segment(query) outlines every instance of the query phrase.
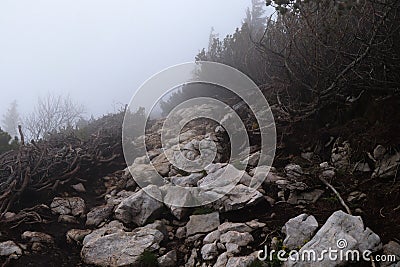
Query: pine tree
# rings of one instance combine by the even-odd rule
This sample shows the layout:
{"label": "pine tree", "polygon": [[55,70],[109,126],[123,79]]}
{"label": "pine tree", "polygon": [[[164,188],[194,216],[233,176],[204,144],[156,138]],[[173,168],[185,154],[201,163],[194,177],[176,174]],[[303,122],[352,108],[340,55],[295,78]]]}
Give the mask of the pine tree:
{"label": "pine tree", "polygon": [[10,105],[9,109],[7,111],[3,116],[2,122],[4,130],[8,133],[13,137],[17,136],[17,131],[20,118],[18,111],[18,107],[17,102],[15,99]]}
{"label": "pine tree", "polygon": [[249,8],[247,9],[246,14],[246,18],[244,19],[244,23],[247,24],[247,25],[254,35],[255,34],[259,32],[259,31],[264,29],[265,25],[266,18],[265,15],[265,1],[263,0],[252,0],[252,4],[251,9]]}

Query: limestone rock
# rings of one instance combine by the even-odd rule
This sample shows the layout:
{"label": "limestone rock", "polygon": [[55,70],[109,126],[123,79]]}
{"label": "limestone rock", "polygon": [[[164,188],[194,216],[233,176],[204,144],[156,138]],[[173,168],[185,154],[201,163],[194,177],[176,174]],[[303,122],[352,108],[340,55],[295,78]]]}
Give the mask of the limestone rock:
{"label": "limestone rock", "polygon": [[66,238],[68,243],[78,243],[82,242],[85,237],[86,236],[92,232],[92,230],[88,229],[83,230],[79,229],[70,229],[66,234]]}
{"label": "limestone rock", "polygon": [[94,231],[90,234],[86,236],[83,242],[84,245],[81,251],[81,257],[85,263],[100,266],[125,266],[130,265],[135,266],[139,264],[140,255],[146,250],[153,251],[159,248],[159,244],[164,238],[163,233],[156,229],[145,227],[136,228],[131,232],[124,231],[119,223],[115,222]]}
{"label": "limestone rock", "polygon": [[298,216],[289,220],[282,229],[282,232],[286,234],[286,238],[284,239],[283,243],[288,249],[292,250],[302,246],[311,239],[318,227],[318,223],[314,217],[306,214],[302,214]]}
{"label": "limestone rock", "polygon": [[[163,207],[164,207],[162,203],[150,196],[143,190],[138,191],[129,197],[123,200],[117,207],[115,211],[115,217],[119,220],[125,223],[129,223],[133,222],[137,225],[142,226],[151,218],[155,218],[161,211]],[[146,186],[146,191],[151,191],[153,195],[158,195],[158,198],[161,199],[161,191],[157,186],[153,185]]]}
{"label": "limestone rock", "polygon": [[214,242],[215,243],[206,244],[202,247],[201,252],[203,261],[204,260],[211,260],[217,257],[218,255],[218,249],[216,243]]}
{"label": "limestone rock", "polygon": [[50,206],[53,213],[61,215],[69,215],[76,216],[84,214],[85,210],[85,203],[83,199],[78,197],[67,197],[63,198],[59,197],[55,197],[52,202]]}
{"label": "limestone rock", "polygon": [[232,231],[228,231],[228,232],[221,235],[220,237],[220,241],[223,243],[232,243],[237,245],[240,247],[247,246],[249,243],[254,241],[252,235],[247,232],[239,233],[241,232]]}
{"label": "limestone rock", "polygon": [[225,212],[229,211],[238,210],[248,206],[252,206],[264,200],[264,196],[257,190],[253,190],[246,186],[241,184],[238,184],[230,191],[220,199],[219,199],[213,204],[215,208],[219,208],[219,210]]}
{"label": "limestone rock", "polygon": [[0,245],[0,256],[4,256],[9,257],[16,259],[20,257],[22,254],[22,250],[15,242],[10,240],[10,241],[1,242]]}
{"label": "limestone rock", "polygon": [[96,227],[102,222],[111,216],[113,212],[113,208],[115,208],[111,205],[104,205],[96,207],[95,207],[92,209],[87,214],[86,225],[88,226],[92,226]]}
{"label": "limestone rock", "polygon": [[201,215],[194,215],[190,216],[190,219],[186,226],[186,231],[187,229],[186,236],[188,237],[196,234],[203,233],[208,233],[218,228],[219,224],[220,226],[219,213],[217,212],[213,212],[213,213]]}
{"label": "limestone rock", "polygon": [[26,231],[21,235],[21,239],[25,240],[30,243],[36,242],[41,243],[53,244],[54,242],[54,240],[52,236],[48,234],[40,232],[36,232]]}
{"label": "limestone rock", "polygon": [[302,174],[303,176],[303,171],[301,167],[301,166],[292,163],[285,166],[285,172],[287,176],[287,177],[292,178],[296,178],[301,176]]}
{"label": "limestone rock", "polygon": [[158,266],[161,267],[175,267],[177,263],[177,254],[175,250],[172,250],[170,251],[164,255],[158,258]]}
{"label": "limestone rock", "polygon": [[220,231],[216,230],[215,230],[211,232],[207,235],[205,237],[203,241],[203,245],[204,244],[214,243],[214,242],[219,240],[220,236]]}
{"label": "limestone rock", "polygon": [[[310,241],[307,243],[300,249],[299,254],[303,253],[303,251],[314,251],[318,255],[322,255],[322,250],[325,250],[329,248],[342,250],[344,255],[348,250],[357,250],[362,253],[367,250],[374,252],[381,249],[381,242],[379,236],[374,233],[371,229],[365,227],[361,217],[350,215],[341,211],[336,211],[330,216],[326,222]],[[323,261],[294,261],[288,260],[285,266],[316,266],[314,267],[321,266],[341,266],[345,264],[345,258],[338,257],[337,260],[330,260],[329,257],[325,257]]]}

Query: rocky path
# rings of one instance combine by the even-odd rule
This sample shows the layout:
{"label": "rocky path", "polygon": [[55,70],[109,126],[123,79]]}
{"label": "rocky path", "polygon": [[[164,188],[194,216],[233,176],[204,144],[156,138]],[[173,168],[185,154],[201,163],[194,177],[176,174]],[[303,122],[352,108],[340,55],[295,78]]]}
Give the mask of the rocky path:
{"label": "rocky path", "polygon": [[[171,165],[166,155],[173,155],[177,150],[173,147],[163,151],[159,147],[159,135],[156,124],[147,137],[148,141],[151,164],[146,157],[137,157],[134,163],[127,168],[91,179],[89,183],[78,183],[65,192],[60,192],[42,205],[48,215],[47,220],[40,223],[19,226],[12,229],[1,228],[0,256],[4,266],[178,266],[190,267],[195,266],[231,267],[242,266],[339,266],[346,264],[358,266],[371,266],[371,262],[362,260],[358,262],[342,258],[330,259],[326,257],[318,261],[289,260],[285,262],[278,257],[278,251],[296,251],[300,255],[305,251],[313,251],[320,256],[327,249],[347,251],[372,252],[368,257],[379,255],[394,255],[393,261],[383,263],[379,266],[400,266],[399,219],[385,217],[386,209],[398,213],[399,196],[380,210],[380,214],[374,214],[378,206],[368,207],[381,194],[369,192],[368,179],[380,179],[387,184],[384,179],[393,178],[397,173],[399,154],[390,153],[383,147],[378,147],[370,154],[375,164],[373,168],[365,162],[353,163],[350,159],[351,149],[348,142],[336,142],[333,146],[330,162],[317,162],[315,153],[307,152],[297,155],[286,165],[269,170],[267,166],[256,166],[260,155],[257,146],[253,147],[245,173],[241,171],[232,164],[224,163],[227,144],[215,125],[210,123],[203,123],[185,130],[180,139],[185,157],[195,160],[200,157],[199,144],[206,145],[202,151],[216,153],[215,161],[202,170],[189,173],[183,172]],[[186,192],[178,196],[167,187],[171,184],[200,189],[208,196],[223,195],[215,201],[199,207],[184,207],[165,204],[177,199],[184,205],[192,200],[193,196]],[[157,184],[152,175],[153,166],[164,178],[164,185]],[[134,177],[135,173],[147,174],[144,185],[138,186]],[[231,181],[237,182],[228,190],[221,190]],[[251,186],[254,181],[262,181],[256,189],[252,190]],[[390,187],[399,187],[399,183],[393,180]],[[6,216],[13,217],[15,213],[9,212]],[[150,191],[157,199],[149,196]]]}

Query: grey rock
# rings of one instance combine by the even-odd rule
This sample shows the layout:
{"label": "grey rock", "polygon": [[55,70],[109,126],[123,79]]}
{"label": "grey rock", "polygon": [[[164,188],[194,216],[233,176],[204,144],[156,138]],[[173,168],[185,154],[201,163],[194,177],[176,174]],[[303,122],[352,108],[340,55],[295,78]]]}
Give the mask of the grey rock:
{"label": "grey rock", "polygon": [[40,232],[25,231],[21,236],[21,239],[25,240],[30,243],[36,242],[41,243],[53,244],[54,242],[54,240],[52,236],[48,234]]}
{"label": "grey rock", "polygon": [[4,256],[13,258],[14,259],[18,259],[22,254],[22,250],[15,242],[10,240],[10,241],[1,242],[0,245],[0,256]]}
{"label": "grey rock", "polygon": [[312,152],[303,152],[302,154],[301,152],[301,157],[309,161],[311,161],[314,155],[314,153]]}
{"label": "grey rock", "polygon": [[385,147],[381,145],[379,145],[374,149],[373,154],[373,156],[375,160],[379,160],[383,159],[384,155],[385,157],[386,151],[387,151]]}
{"label": "grey rock", "polygon": [[335,143],[332,149],[331,160],[332,163],[335,168],[339,170],[345,171],[349,169],[350,165],[350,160],[351,152],[350,143],[347,141],[341,142],[340,138],[338,138]]}
{"label": "grey rock", "polygon": [[228,261],[229,257],[229,256],[233,256],[229,254],[230,253],[225,252],[223,253],[218,257],[216,262],[213,267],[225,267]]}
{"label": "grey rock", "polygon": [[400,244],[396,242],[392,241],[389,242],[389,243],[383,246],[383,254],[386,255],[394,255],[395,257],[395,261],[387,262],[383,262],[382,261],[381,266],[385,266],[396,267],[399,265],[400,265]]}
{"label": "grey rock", "polygon": [[177,263],[177,254],[175,250],[172,250],[170,251],[164,255],[158,258],[158,263],[159,267],[175,267]]}
{"label": "grey rock", "polygon": [[129,197],[135,193],[135,192],[123,190],[114,195],[108,194],[105,197],[105,199],[107,203],[106,205],[115,206],[119,205],[123,200]]}
{"label": "grey rock", "polygon": [[236,169],[233,165],[229,164],[223,167],[219,164],[209,164],[212,166],[207,166],[206,170],[208,174],[205,177],[198,181],[197,186],[206,191],[215,191],[224,194],[228,193],[231,188],[238,183],[242,179],[244,175],[247,175],[246,172]]}
{"label": "grey rock", "polygon": [[81,183],[77,183],[79,184],[71,185],[71,186],[73,189],[79,193],[85,193],[86,191],[86,190],[83,184]]}
{"label": "grey rock", "polygon": [[86,225],[88,226],[92,226],[96,227],[102,222],[111,216],[113,212],[114,206],[110,205],[103,205],[101,206],[95,207],[92,209],[91,209],[89,213],[87,213]]}
{"label": "grey rock", "polygon": [[217,212],[213,212],[213,213],[201,215],[194,215],[190,216],[189,222],[187,223],[186,228],[187,232],[186,235],[187,237],[193,235],[200,233],[208,233],[218,228],[219,224],[220,226],[219,213]]}
{"label": "grey rock", "polygon": [[142,227],[144,228],[155,229],[161,232],[166,237],[168,234],[169,233],[166,225],[164,221],[165,220],[157,220],[152,223],[146,225]]}
{"label": "grey rock", "polygon": [[185,267],[192,267],[196,265],[197,256],[197,252],[196,248],[193,248],[190,256],[187,261],[185,265]]}
{"label": "grey rock", "polygon": [[109,222],[111,223],[106,224],[100,228],[93,231],[90,234],[86,235],[83,241],[83,245],[92,241],[100,238],[103,236],[111,234],[121,233],[125,232],[124,225],[120,222],[116,220],[114,221]]}
{"label": "grey rock", "polygon": [[387,178],[394,177],[397,171],[400,164],[400,153],[391,156],[390,155],[386,155],[377,165],[373,173],[372,174],[372,178],[379,178],[377,177],[383,178]]}
{"label": "grey rock", "polygon": [[252,190],[252,189],[242,184],[238,184],[230,191],[220,199],[219,199],[212,205],[216,208],[223,212],[238,210],[246,207],[255,205],[260,202],[264,200],[264,196],[260,192],[256,190]]}
{"label": "grey rock", "polygon": [[355,191],[350,193],[347,199],[348,202],[357,202],[365,199],[367,196],[366,194],[359,191]]}
{"label": "grey rock", "polygon": [[254,241],[254,240],[251,234],[247,232],[239,233],[241,232],[233,231],[228,231],[227,233],[221,234],[220,239],[221,243],[226,243],[224,244],[231,243],[235,244],[241,247],[246,246],[250,243]]}
{"label": "grey rock", "polygon": [[257,219],[255,219],[251,221],[245,223],[246,225],[252,228],[252,230],[253,230],[264,227],[267,225],[264,223],[259,222]]}
{"label": "grey rock", "polygon": [[311,239],[318,227],[318,223],[313,215],[302,214],[298,216],[289,220],[282,229],[282,232],[287,235],[283,242],[284,245],[291,250],[296,249],[302,246]]}
{"label": "grey rock", "polygon": [[[310,241],[301,248],[299,252],[300,256],[305,251],[314,251],[318,255],[322,255],[322,250],[325,250],[329,248],[342,250],[344,254],[350,250],[357,250],[362,253],[367,250],[374,252],[380,250],[382,246],[379,236],[374,233],[371,229],[365,227],[361,217],[350,215],[341,211],[336,211],[330,216],[326,222]],[[338,257],[336,261],[328,259],[330,257],[326,257],[321,261],[293,261],[289,259],[285,264],[285,266],[328,266],[340,266],[346,264],[345,258]]]}
{"label": "grey rock", "polygon": [[70,229],[66,234],[66,238],[68,243],[72,244],[73,243],[78,243],[82,242],[85,237],[86,236],[92,232],[92,230],[88,229],[83,230],[81,229]]}
{"label": "grey rock", "polygon": [[152,160],[152,164],[159,174],[163,176],[167,176],[170,170],[170,168],[171,164],[168,159],[164,153],[163,153],[159,155]]}
{"label": "grey rock", "polygon": [[175,187],[164,187],[168,189],[166,189],[166,193],[163,200],[165,204],[169,209],[172,214],[173,215],[179,220],[186,218],[189,212],[189,209],[184,207],[193,203],[193,198],[191,192],[183,188],[178,186],[173,186]]}
{"label": "grey rock", "polygon": [[179,176],[171,177],[170,179],[172,184],[183,187],[192,187],[197,185],[198,181],[204,177],[204,174],[202,173],[193,173],[188,176]]}
{"label": "grey rock", "polygon": [[[115,211],[115,217],[119,220],[125,223],[129,223],[133,222],[137,225],[142,226],[151,218],[156,218],[161,212],[163,207],[164,207],[162,203],[150,196],[143,190],[139,190],[139,191],[127,198],[122,201],[117,207]],[[146,186],[146,191],[150,191],[152,195],[156,195],[158,199],[161,199],[161,192],[157,186],[153,185]]]}
{"label": "grey rock", "polygon": [[247,161],[247,165],[252,166],[256,166],[258,164],[260,157],[260,153],[262,152],[258,151],[250,155],[245,159],[241,161],[241,164],[245,165]]}
{"label": "grey rock", "polygon": [[259,222],[255,221],[250,221],[252,222],[244,223],[239,223],[225,222],[221,224],[218,228],[218,231],[222,234],[223,234],[230,231],[234,231],[242,233],[246,232],[250,232],[258,228],[266,226],[263,223],[255,224]]}
{"label": "grey rock", "polygon": [[254,262],[257,258],[256,254],[251,254],[247,256],[235,257],[233,257],[229,258],[228,263],[227,261],[226,267],[246,267],[250,266],[250,264]]}
{"label": "grey rock", "polygon": [[205,244],[201,249],[201,253],[203,261],[204,260],[211,260],[217,257],[218,255],[218,249],[216,243],[212,243],[210,244]]}
{"label": "grey rock", "polygon": [[371,170],[371,168],[370,168],[368,163],[356,163],[354,169],[355,171],[362,172],[370,172]]}
{"label": "grey rock", "polygon": [[239,254],[240,252],[240,248],[238,244],[232,243],[226,243],[225,246],[228,253],[235,254]]}
{"label": "grey rock", "polygon": [[286,165],[284,169],[287,176],[287,177],[291,178],[295,178],[300,177],[303,175],[303,171],[301,167],[302,166],[296,165],[298,164],[291,163],[291,164]]}
{"label": "grey rock", "polygon": [[138,175],[137,179],[140,178],[139,181],[140,186],[144,187],[148,185],[155,185],[162,186],[164,183],[160,178],[159,174],[157,172],[154,167],[150,164],[135,164],[135,163],[128,167],[130,174],[131,172],[135,178],[135,174],[140,174],[140,176]]}
{"label": "grey rock", "polygon": [[53,213],[61,215],[69,215],[76,216],[84,214],[85,210],[85,203],[83,199],[78,197],[67,197],[63,198],[59,197],[55,197],[52,202],[50,206]]}
{"label": "grey rock", "polygon": [[131,265],[135,266],[139,264],[140,255],[146,250],[153,251],[160,248],[159,244],[164,238],[163,233],[156,229],[153,229],[149,227],[140,227],[135,229],[131,232],[124,231],[121,224],[117,222],[111,222],[111,223],[102,228],[96,230],[85,237],[83,243],[84,245],[81,251],[81,257],[85,263],[100,266],[122,266]]}
{"label": "grey rock", "polygon": [[205,244],[214,243],[214,242],[219,240],[220,236],[220,231],[216,230],[213,231],[205,236],[204,241],[203,239],[203,244]]}
{"label": "grey rock", "polygon": [[200,239],[203,239],[205,235],[206,234],[194,234],[196,235],[192,235],[186,238],[185,242],[186,244],[195,242],[195,246],[199,244]]}
{"label": "grey rock", "polygon": [[178,239],[183,239],[186,235],[186,227],[180,227],[178,228],[177,229],[175,235]]}

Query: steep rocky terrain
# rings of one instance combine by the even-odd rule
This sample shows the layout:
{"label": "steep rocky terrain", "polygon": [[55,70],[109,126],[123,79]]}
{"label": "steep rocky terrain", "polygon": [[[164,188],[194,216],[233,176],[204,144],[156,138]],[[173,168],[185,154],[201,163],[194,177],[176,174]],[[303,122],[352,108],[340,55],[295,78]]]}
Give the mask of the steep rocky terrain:
{"label": "steep rocky terrain", "polygon": [[[124,161],[120,154],[109,160],[92,161],[86,165],[88,171],[74,173],[68,181],[50,191],[25,193],[2,216],[0,243],[0,258],[4,266],[244,266],[339,266],[345,264],[353,266],[379,266],[379,262],[355,261],[341,259],[312,262],[293,261],[283,262],[273,253],[264,259],[257,259],[268,251],[313,250],[318,253],[327,248],[362,251],[369,250],[374,255],[396,255],[392,262],[381,263],[381,266],[400,266],[400,182],[397,178],[400,155],[394,148],[379,144],[365,154],[365,160],[354,162],[354,140],[344,132],[337,134],[327,131],[321,137],[316,134],[308,143],[313,145],[306,148],[300,144],[296,150],[278,145],[277,155],[272,168],[260,166],[255,169],[260,155],[258,144],[252,144],[245,173],[241,171],[233,163],[226,163],[229,152],[229,143],[223,129],[216,124],[205,120],[196,121],[184,128],[179,139],[185,157],[195,160],[200,157],[199,144],[203,144],[202,152],[216,152],[214,163],[199,171],[191,173],[181,171],[170,163],[167,156],[179,152],[175,147],[161,150],[160,131],[163,120],[153,122],[145,137],[141,136],[136,139],[137,144],[146,137],[148,156],[137,157],[132,165],[123,167]],[[216,201],[200,207],[178,207],[161,203],[178,198],[184,204],[192,198],[191,194],[173,195],[166,186],[171,184],[200,189],[211,195],[220,193],[226,182],[237,182]],[[140,188],[134,178],[135,173],[149,173],[146,184]],[[154,167],[164,178],[164,185],[155,184],[151,171]],[[100,149],[109,151],[114,144],[110,141]],[[254,180],[263,182],[253,191],[251,185]],[[149,196],[147,192],[159,196],[158,200]],[[78,146],[69,148],[75,151],[82,149]],[[322,144],[328,133],[328,140]],[[344,240],[346,245],[337,243]]]}

